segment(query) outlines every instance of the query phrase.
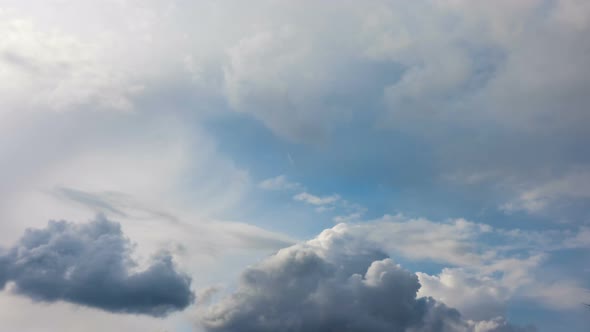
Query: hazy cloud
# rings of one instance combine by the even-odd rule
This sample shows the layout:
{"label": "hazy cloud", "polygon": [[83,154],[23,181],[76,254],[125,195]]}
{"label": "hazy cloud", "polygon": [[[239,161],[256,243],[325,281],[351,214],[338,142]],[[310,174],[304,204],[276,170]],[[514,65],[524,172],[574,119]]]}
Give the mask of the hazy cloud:
{"label": "hazy cloud", "polygon": [[559,178],[550,180],[525,189],[519,193],[517,198],[501,206],[501,209],[507,212],[515,212],[521,210],[534,214],[540,214],[551,210],[570,209],[575,208],[575,203],[584,204],[590,200],[590,172],[586,171],[579,171],[566,174]]}
{"label": "hazy cloud", "polygon": [[299,183],[289,181],[285,175],[280,175],[273,178],[269,178],[264,180],[259,183],[259,188],[266,190],[272,190],[276,191],[285,190],[301,190],[305,188]]}
{"label": "hazy cloud", "polygon": [[328,205],[334,203],[340,199],[340,196],[335,194],[326,196],[317,196],[306,192],[302,192],[292,197],[295,200],[304,202],[308,204],[320,206],[324,205]]}

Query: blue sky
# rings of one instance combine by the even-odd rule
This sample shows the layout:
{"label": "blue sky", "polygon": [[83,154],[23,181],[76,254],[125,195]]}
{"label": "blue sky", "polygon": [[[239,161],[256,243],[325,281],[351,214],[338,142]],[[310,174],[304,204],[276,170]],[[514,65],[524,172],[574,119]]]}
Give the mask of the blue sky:
{"label": "blue sky", "polygon": [[[589,89],[590,7],[584,0],[467,1],[463,0],[287,1],[5,1],[0,2],[0,220],[0,327],[16,331],[126,330],[131,331],[232,331],[323,330],[346,327],[352,331],[474,331],[586,331],[590,317],[590,223]],[[371,300],[374,289],[391,296]],[[92,297],[120,292],[130,297]],[[116,269],[101,268],[104,261],[115,262]]]}

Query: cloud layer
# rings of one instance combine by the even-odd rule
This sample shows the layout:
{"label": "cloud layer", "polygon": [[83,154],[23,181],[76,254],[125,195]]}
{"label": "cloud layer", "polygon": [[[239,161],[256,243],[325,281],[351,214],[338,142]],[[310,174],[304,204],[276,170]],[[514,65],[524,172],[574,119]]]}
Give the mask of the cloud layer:
{"label": "cloud layer", "polygon": [[[588,193],[569,181],[585,172],[590,162],[584,154],[588,121],[590,7],[580,0],[497,1],[483,4],[462,0],[343,2],[334,3],[257,1],[246,3],[219,1],[213,5],[206,2],[109,1],[106,9],[102,4],[70,4],[57,11],[6,0],[6,10],[0,13],[0,63],[7,69],[0,73],[3,123],[11,123],[20,111],[185,109],[184,120],[194,120],[194,114],[226,114],[230,109],[256,119],[278,137],[292,142],[331,143],[333,150],[345,149],[351,158],[333,162],[344,170],[362,166],[361,173],[370,173],[376,167],[401,176],[404,170],[382,155],[396,155],[396,159],[405,160],[413,156],[393,144],[384,144],[377,132],[365,129],[388,128],[387,141],[422,141],[431,150],[436,174],[420,174],[416,178],[452,179],[454,184],[482,185],[498,189],[505,195],[497,205],[505,210],[574,217],[576,214],[560,207],[563,200],[575,199],[583,207],[588,200]],[[336,134],[359,138],[357,153]],[[383,144],[372,160],[360,152]],[[411,164],[410,169],[419,173],[421,168]]]}
{"label": "cloud layer", "polygon": [[257,265],[247,269],[242,275],[238,289],[234,293],[201,312],[201,322],[208,331],[356,331],[378,332],[383,331],[440,332],[482,332],[535,331],[534,327],[520,328],[510,325],[501,318],[485,321],[473,321],[462,318],[459,312],[429,297],[416,298],[420,285],[416,275],[402,268],[371,244],[357,242],[350,246],[346,238],[331,230],[326,230],[313,240],[281,250]]}
{"label": "cloud layer", "polygon": [[[61,316],[43,330],[58,330],[83,316],[69,302],[104,310],[83,309],[102,323],[110,312],[147,314],[137,320],[151,321],[191,303],[191,290],[227,281],[262,254],[293,244],[292,237],[307,238],[336,222],[357,223],[336,227],[310,242],[286,250],[247,271],[238,290],[203,317],[210,330],[279,329],[325,330],[329,323],[343,330],[411,329],[484,331],[514,329],[498,316],[507,315],[521,321],[530,319],[546,330],[585,331],[590,316],[580,302],[588,302],[587,250],[590,243],[590,156],[587,152],[590,96],[590,6],[586,0],[499,0],[491,2],[458,0],[290,1],[203,1],[107,0],[96,2],[3,0],[0,6],[0,216],[0,245],[0,287],[11,295],[0,299],[1,320],[8,330],[25,331],[33,312],[47,308],[45,316]],[[139,244],[137,256],[167,248],[193,280],[175,268],[169,255],[159,255],[148,267],[133,264],[132,247],[116,227],[99,220],[85,226],[59,222],[43,225],[50,215],[69,220],[85,220],[97,212],[118,219],[127,235]],[[387,260],[381,249],[409,270],[418,271],[415,276]],[[169,317],[166,331],[179,326],[173,320],[193,310]],[[385,215],[400,212],[429,219],[411,219]],[[25,227],[37,228],[14,245]],[[45,306],[36,302],[63,302]]]}
{"label": "cloud layer", "polygon": [[37,301],[49,302],[64,301],[112,312],[143,314],[154,316],[164,316],[173,311],[182,310],[193,302],[194,296],[190,290],[191,278],[175,269],[171,255],[163,254],[156,257],[148,267],[139,271],[133,271],[138,268],[130,255],[132,248],[130,241],[124,237],[119,224],[98,215],[95,221],[79,224],[63,221],[50,221],[45,229],[29,229],[15,245],[0,255],[0,287],[4,288],[9,282],[13,291]]}

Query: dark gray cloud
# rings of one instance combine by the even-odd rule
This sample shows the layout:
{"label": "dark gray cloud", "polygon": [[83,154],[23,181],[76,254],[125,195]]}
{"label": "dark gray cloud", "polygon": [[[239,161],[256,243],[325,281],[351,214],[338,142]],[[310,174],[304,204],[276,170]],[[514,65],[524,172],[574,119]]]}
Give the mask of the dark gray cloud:
{"label": "dark gray cloud", "polygon": [[119,224],[99,215],[95,220],[87,223],[79,224],[63,221],[50,221],[45,229],[28,229],[16,245],[0,254],[0,287],[4,288],[9,281],[14,283],[14,292],[29,297],[34,300],[46,302],[63,301],[101,309],[106,311],[122,313],[144,314],[154,316],[164,316],[173,311],[181,310],[193,302],[194,296],[190,289],[191,278],[176,270],[170,255],[162,254],[154,258],[150,266],[139,272],[130,272],[136,265],[130,256],[132,245],[122,232]]}
{"label": "dark gray cloud", "polygon": [[430,298],[416,298],[420,286],[417,276],[396,264],[379,251],[360,245],[349,246],[329,232],[323,232],[317,239],[284,249],[255,266],[247,269],[242,275],[239,287],[234,293],[201,312],[201,323],[210,332],[249,331],[341,331],[390,332],[400,331],[419,332],[500,332],[535,331],[535,328],[521,328],[510,325],[501,318],[489,321],[472,321],[464,319],[458,311]]}

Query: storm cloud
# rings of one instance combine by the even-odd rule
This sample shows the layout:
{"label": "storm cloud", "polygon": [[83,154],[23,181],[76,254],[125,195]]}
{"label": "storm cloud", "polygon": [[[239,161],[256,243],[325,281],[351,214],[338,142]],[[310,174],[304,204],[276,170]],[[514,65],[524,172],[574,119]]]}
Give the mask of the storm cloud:
{"label": "storm cloud", "polygon": [[10,287],[15,293],[26,296],[36,301],[48,302],[63,301],[117,313],[143,314],[160,317],[174,311],[183,309],[193,302],[194,296],[190,289],[191,278],[175,269],[171,255],[161,254],[154,258],[149,267],[137,272],[131,272],[137,265],[131,257],[132,244],[124,235],[119,224],[108,220],[103,216],[98,216],[94,221],[79,224],[65,221],[49,221],[45,229],[29,229],[12,248],[0,253],[0,288],[4,288],[8,283],[13,283],[14,287]]}
{"label": "storm cloud", "polygon": [[396,264],[382,252],[372,246],[350,240],[347,236],[330,229],[323,232],[316,238],[305,243],[286,248],[243,272],[238,289],[232,294],[213,305],[201,310],[201,323],[209,332],[250,331],[346,331],[391,332],[402,331],[419,332],[499,332],[536,331],[533,327],[522,328],[513,326],[500,317],[491,320],[475,321],[464,319],[458,311],[429,297],[416,298],[420,285],[416,275]]}

